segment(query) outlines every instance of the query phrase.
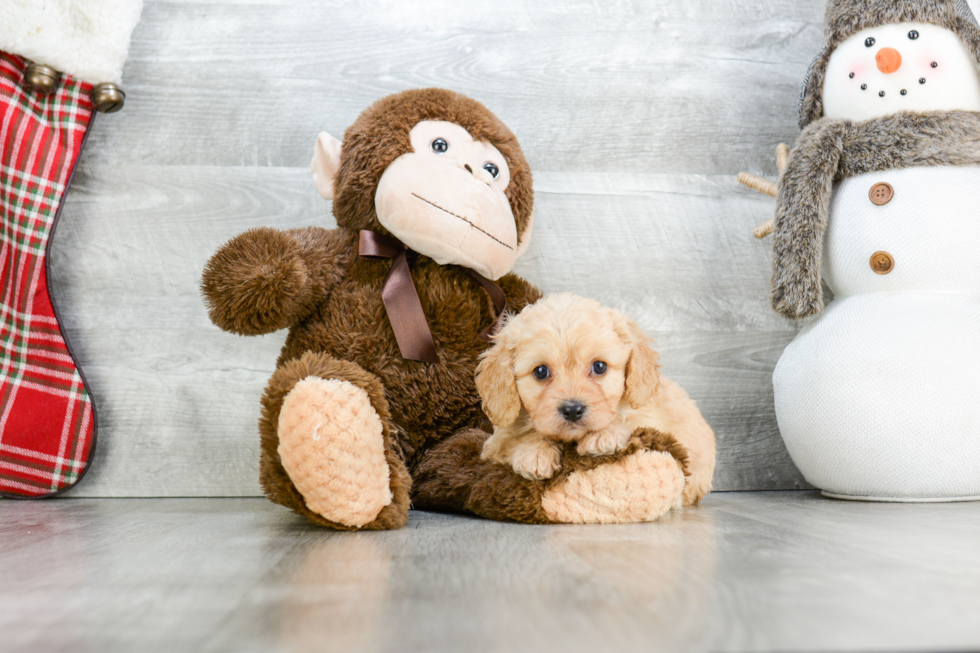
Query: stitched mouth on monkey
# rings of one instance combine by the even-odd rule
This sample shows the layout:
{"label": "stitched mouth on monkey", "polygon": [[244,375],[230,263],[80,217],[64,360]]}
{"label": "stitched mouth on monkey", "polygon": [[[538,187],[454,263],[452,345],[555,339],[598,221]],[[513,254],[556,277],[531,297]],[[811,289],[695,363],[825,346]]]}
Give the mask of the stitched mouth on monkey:
{"label": "stitched mouth on monkey", "polygon": [[[469,268],[489,279],[496,280],[512,270],[521,251],[514,214],[505,191],[509,182],[509,170],[501,155],[492,146],[472,140],[466,131],[457,125],[442,123],[421,123],[413,130],[413,144],[417,150],[402,155],[388,166],[380,179],[375,196],[376,213],[380,224],[409,248],[443,265],[452,264]],[[440,153],[430,151],[426,139],[439,133]]]}
{"label": "stitched mouth on monkey", "polygon": [[444,208],[438,204],[413,192],[412,195],[423,202],[468,224],[473,229],[483,234],[491,240],[504,247],[513,251],[517,247],[509,245],[482,228],[471,220],[464,216],[459,215],[449,210]]}

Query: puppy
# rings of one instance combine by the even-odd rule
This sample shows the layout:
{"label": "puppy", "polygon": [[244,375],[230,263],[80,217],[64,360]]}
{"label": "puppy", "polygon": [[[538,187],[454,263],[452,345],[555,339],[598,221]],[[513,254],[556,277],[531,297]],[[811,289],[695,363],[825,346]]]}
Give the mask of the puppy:
{"label": "puppy", "polygon": [[481,457],[511,466],[517,474],[533,480],[552,478],[560,469],[563,444],[574,443],[580,455],[600,456],[624,450],[637,428],[654,428],[673,437],[687,452],[690,493],[685,489],[685,503],[697,502],[710,488],[715,456],[715,436],[690,397],[678,386],[659,374],[659,356],[636,323],[622,312],[603,307],[597,301],[568,294],[549,295],[508,320],[478,365],[476,383],[486,412],[495,430],[484,446]]}

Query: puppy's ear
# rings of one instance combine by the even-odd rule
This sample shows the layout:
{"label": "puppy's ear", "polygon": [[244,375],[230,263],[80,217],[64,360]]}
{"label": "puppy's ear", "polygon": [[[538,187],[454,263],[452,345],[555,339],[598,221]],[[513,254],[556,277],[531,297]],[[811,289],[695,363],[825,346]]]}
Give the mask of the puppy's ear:
{"label": "puppy's ear", "polygon": [[495,426],[502,427],[511,426],[519,417],[521,406],[511,355],[505,340],[505,334],[501,332],[496,339],[496,344],[485,353],[476,370],[476,386],[483,403],[483,410]]}
{"label": "puppy's ear", "polygon": [[650,399],[656,389],[659,382],[659,353],[651,347],[650,340],[633,320],[624,316],[623,335],[624,341],[631,346],[632,350],[627,364],[625,386],[625,397],[633,408],[640,408]]}

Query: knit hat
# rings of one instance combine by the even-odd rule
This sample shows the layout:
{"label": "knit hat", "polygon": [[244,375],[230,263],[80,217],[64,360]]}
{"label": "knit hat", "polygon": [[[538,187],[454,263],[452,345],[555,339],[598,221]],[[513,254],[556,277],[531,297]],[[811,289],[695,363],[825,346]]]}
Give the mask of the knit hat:
{"label": "knit hat", "polygon": [[842,42],[852,35],[865,29],[881,25],[905,22],[916,22],[933,24],[950,30],[957,34],[967,47],[976,65],[980,68],[980,26],[965,0],[829,0],[825,20],[826,46],[811,66],[804,83],[799,106],[800,128],[823,116],[823,84],[828,63],[832,53]]}

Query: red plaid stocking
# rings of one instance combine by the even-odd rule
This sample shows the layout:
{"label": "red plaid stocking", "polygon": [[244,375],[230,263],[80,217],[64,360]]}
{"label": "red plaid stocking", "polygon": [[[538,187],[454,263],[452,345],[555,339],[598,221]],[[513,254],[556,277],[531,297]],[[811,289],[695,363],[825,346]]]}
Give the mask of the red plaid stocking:
{"label": "red plaid stocking", "polygon": [[93,114],[91,86],[64,75],[56,91],[45,95],[25,88],[23,81],[26,63],[22,58],[0,52],[0,255],[0,495],[20,497],[42,497],[61,492],[76,484],[87,468],[95,443],[95,416],[91,398],[60,329],[48,290],[47,248]]}

